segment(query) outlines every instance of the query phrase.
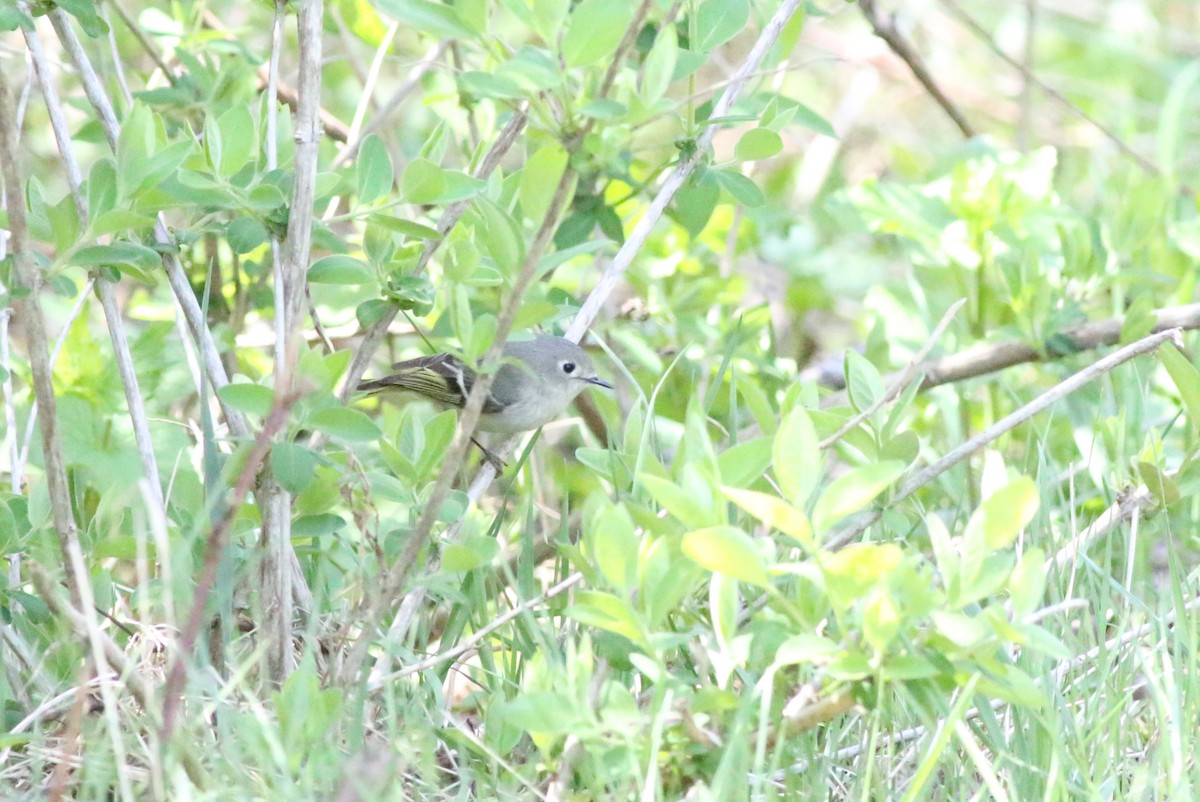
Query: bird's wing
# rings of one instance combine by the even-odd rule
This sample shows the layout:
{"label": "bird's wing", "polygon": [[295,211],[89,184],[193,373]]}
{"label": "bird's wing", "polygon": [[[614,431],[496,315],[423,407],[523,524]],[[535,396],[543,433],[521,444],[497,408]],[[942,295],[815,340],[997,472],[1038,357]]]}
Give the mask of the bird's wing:
{"label": "bird's wing", "polygon": [[[387,389],[397,389],[411,391],[448,405],[461,407],[474,383],[475,371],[451,354],[443,353],[396,362],[392,367],[394,373],[379,379],[360,383],[357,388],[361,392],[377,392]],[[495,397],[494,390],[485,401],[482,412],[492,414],[502,411],[509,402]]]}
{"label": "bird's wing", "polygon": [[408,390],[452,406],[461,406],[474,381],[474,371],[464,365],[462,361],[453,355],[443,353],[403,361],[393,364],[393,374],[379,379],[360,383],[357,389],[363,392],[377,392],[387,389]]}

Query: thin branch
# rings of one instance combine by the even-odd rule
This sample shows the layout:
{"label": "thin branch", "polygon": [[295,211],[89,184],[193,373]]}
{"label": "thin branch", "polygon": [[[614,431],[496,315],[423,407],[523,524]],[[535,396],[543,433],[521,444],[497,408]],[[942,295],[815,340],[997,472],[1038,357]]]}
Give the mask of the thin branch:
{"label": "thin branch", "polygon": [[[291,577],[288,555],[291,529],[291,497],[268,473],[259,478],[257,493],[262,511],[260,548],[261,552],[262,606],[260,627],[267,643],[267,675],[273,683],[280,686],[290,672],[293,652]],[[292,373],[289,356],[297,353],[288,312],[289,281],[277,235],[270,236],[270,251],[273,269],[274,321],[274,392],[278,396],[289,392]],[[286,14],[286,2],[276,0],[271,32],[271,51],[267,66],[267,135],[266,154],[268,170],[277,168],[278,69],[283,43],[283,25]],[[307,213],[294,207],[292,217]],[[311,161],[311,153],[306,151],[305,158]]]}
{"label": "thin branch", "polygon": [[875,0],[859,0],[859,6],[873,30],[909,68],[913,75],[928,93],[950,118],[966,139],[974,137],[977,133],[957,106],[940,88],[921,56],[897,28],[894,15],[889,15],[885,20],[876,7]]}
{"label": "thin branch", "polygon": [[[655,0],[642,0],[617,49],[614,53],[596,96],[598,99],[607,97],[615,81],[625,56],[635,43],[644,26],[650,8]],[[594,119],[588,123],[589,129]]]}
{"label": "thin branch", "polygon": [[894,398],[920,373],[919,363],[933,348],[957,313],[966,302],[965,297],[952,305],[945,313],[924,345],[901,374],[889,383],[887,391],[869,407],[847,421],[834,433],[819,443],[820,448],[827,449]]}
{"label": "thin branch", "polygon": [[1139,511],[1153,503],[1154,497],[1146,485],[1140,485],[1131,490],[1121,492],[1116,502],[1108,508],[1089,525],[1058,550],[1046,563],[1047,569],[1061,567],[1074,560],[1087,545],[1107,535]]}
{"label": "thin branch", "polygon": [[[355,158],[362,143],[366,136],[383,126],[394,113],[420,85],[422,78],[441,57],[448,46],[448,41],[441,41],[430,49],[412,68],[401,84],[383,106],[365,126],[361,126],[361,116],[367,106],[367,98],[372,90],[371,82],[363,88],[364,96],[345,143],[332,160],[331,168],[335,168]],[[378,56],[371,69],[371,77],[376,71]],[[390,34],[395,28],[395,23],[388,30]]]}
{"label": "thin branch", "polygon": [[205,546],[205,556],[201,575],[197,583],[188,617],[177,639],[173,660],[165,681],[162,721],[162,743],[168,743],[174,730],[186,680],[188,666],[205,614],[208,598],[216,582],[217,570],[228,542],[230,530],[241,506],[253,485],[274,437],[286,424],[291,407],[297,399],[294,395],[277,400],[256,438],[245,463],[235,482],[232,497],[225,503],[223,515],[210,531]]}
{"label": "thin branch", "polygon": [[[1040,348],[1024,340],[1010,340],[998,343],[977,346],[965,351],[919,364],[915,370],[926,375],[921,388],[926,389],[981,376],[1020,364],[1052,360],[1119,342],[1125,318],[1110,318],[1065,329],[1054,334],[1054,339],[1062,344],[1051,354],[1044,345]],[[1151,333],[1174,329],[1192,330],[1200,328],[1200,303],[1161,308],[1153,311],[1156,321]],[[836,406],[845,402],[845,396],[839,392],[823,398],[823,406]],[[838,379],[844,383],[844,376]]]}
{"label": "thin branch", "polygon": [[[53,347],[50,352],[49,365],[52,370],[56,364],[59,356],[72,327],[75,321],[82,312],[94,285],[94,278],[89,276],[65,320]],[[38,414],[38,406],[36,396],[31,405],[29,416],[27,420],[19,457],[13,468],[21,474],[28,461]]]}
{"label": "thin branch", "polygon": [[[1182,329],[1172,328],[1143,338],[1104,357],[1068,378],[949,452],[934,463],[910,476],[896,491],[889,503],[894,505],[902,501],[927,484],[977,451],[1095,379],[1107,374],[1122,364],[1136,357],[1153,351],[1169,340],[1180,340]],[[834,533],[826,540],[824,547],[831,550],[839,549],[879,520],[883,509],[877,509]]]}
{"label": "thin branch", "polygon": [[[161,484],[146,412],[115,291],[115,283],[98,274],[96,284],[112,344],[114,356],[121,379],[136,444],[146,479],[155,491],[158,505],[163,505]],[[25,32],[30,52],[43,85],[43,91],[60,154],[67,166],[68,182],[82,230],[88,227],[89,211],[81,189],[82,175],[77,165],[71,139],[49,72],[36,30],[29,28]],[[51,21],[71,61],[81,73],[90,70],[81,46],[60,8],[51,13]]]}
{"label": "thin branch", "polygon": [[368,690],[374,691],[386,684],[438,666],[448,661],[456,659],[471,650],[493,632],[516,618],[564,592],[582,581],[584,575],[576,571],[543,593],[512,608],[466,638],[453,648],[384,676],[371,679]]}
{"label": "thin branch", "polygon": [[[33,377],[34,393],[41,407],[40,426],[52,516],[65,567],[70,565],[71,546],[78,547],[78,535],[73,513],[62,446],[58,433],[58,419],[50,366],[45,324],[39,300],[42,276],[33,261],[26,218],[23,184],[16,156],[18,136],[15,126],[17,116],[7,74],[0,69],[0,174],[3,178],[8,212],[12,263],[13,305],[28,337],[28,357]],[[80,596],[72,574],[67,572],[68,584],[73,600],[78,604]]]}
{"label": "thin branch", "polygon": [[118,0],[110,0],[110,3],[122,20],[125,26],[142,47],[145,53],[153,60],[168,83],[175,85],[176,79],[170,67],[162,57],[157,48],[147,37],[135,20],[128,15]]}

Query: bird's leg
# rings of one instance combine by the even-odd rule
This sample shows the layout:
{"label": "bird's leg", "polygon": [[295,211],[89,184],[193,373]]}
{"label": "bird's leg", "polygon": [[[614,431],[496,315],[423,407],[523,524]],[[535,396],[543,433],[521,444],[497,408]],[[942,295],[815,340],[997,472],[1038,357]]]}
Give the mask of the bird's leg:
{"label": "bird's leg", "polygon": [[497,478],[501,476],[505,467],[505,462],[487,448],[476,438],[472,437],[472,441],[482,452],[484,457],[487,461],[494,468]]}

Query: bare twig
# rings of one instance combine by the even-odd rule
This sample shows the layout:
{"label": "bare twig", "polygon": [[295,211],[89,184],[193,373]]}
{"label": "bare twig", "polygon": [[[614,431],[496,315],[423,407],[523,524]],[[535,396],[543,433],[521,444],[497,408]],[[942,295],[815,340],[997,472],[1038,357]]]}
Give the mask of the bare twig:
{"label": "bare twig", "polygon": [[[56,364],[59,356],[72,326],[85,307],[95,282],[93,277],[89,276],[66,318],[53,347],[50,352],[49,365],[52,370]],[[14,471],[20,475],[23,471],[23,467],[27,464],[33,437],[37,421],[38,405],[35,397],[31,405],[30,410],[21,444],[21,450],[18,458],[14,465]]]}
{"label": "bare twig", "polygon": [[947,310],[922,348],[913,358],[905,369],[894,379],[890,381],[886,392],[869,407],[847,421],[834,433],[820,442],[819,447],[826,450],[850,431],[896,397],[920,372],[919,362],[930,352],[961,307],[966,303],[966,299],[960,299]]}
{"label": "bare twig", "polygon": [[[1155,350],[1165,342],[1181,337],[1182,329],[1172,328],[1143,338],[1104,357],[1068,378],[949,452],[934,463],[910,476],[896,491],[889,502],[894,505],[905,499],[952,467],[958,464],[983,447],[1095,379],[1108,373],[1120,365],[1136,357]],[[825,549],[835,550],[843,546],[880,519],[883,510],[878,509],[864,515],[858,520],[833,533],[824,544]]]}
{"label": "bare twig", "polygon": [[[50,367],[45,323],[39,303],[41,276],[33,262],[33,253],[30,246],[22,181],[16,155],[18,136],[15,126],[16,110],[7,75],[0,69],[0,173],[3,177],[9,223],[13,290],[28,290],[28,294],[15,292],[13,304],[28,336],[28,356],[33,376],[34,392],[41,408],[40,426],[52,516],[65,566],[70,566],[71,546],[78,547],[78,535],[73,515],[64,457],[58,431],[58,420]],[[69,572],[68,586],[75,602],[79,603],[79,590]]]}
{"label": "bare twig", "polygon": [[1079,552],[1092,542],[1101,538],[1132,517],[1136,512],[1152,503],[1154,499],[1148,487],[1140,485],[1130,491],[1121,493],[1115,503],[1108,508],[1089,525],[1058,550],[1055,555],[1047,560],[1047,568],[1063,566],[1075,559]]}
{"label": "bare twig", "polygon": [[147,37],[135,20],[126,12],[118,0],[110,0],[110,5],[114,8],[126,27],[138,42],[146,53],[155,63],[166,81],[172,85],[176,84],[176,79],[170,67],[162,57],[157,48]]}
{"label": "bare twig", "polygon": [[514,607],[476,631],[459,643],[453,648],[384,676],[371,678],[369,689],[373,691],[388,683],[438,666],[445,662],[456,659],[471,650],[490,634],[519,616],[564,592],[584,579],[581,573],[575,572],[543,593]]}
{"label": "bare twig", "polygon": [[208,598],[216,582],[218,566],[228,542],[228,536],[235,518],[255,479],[276,433],[285,426],[291,406],[297,400],[295,395],[277,399],[251,449],[244,466],[236,479],[232,495],[225,504],[223,516],[211,529],[206,541],[203,568],[195,589],[191,609],[178,638],[172,664],[166,676],[162,720],[162,743],[168,743],[175,727],[186,679],[187,669],[205,614]]}
{"label": "bare twig", "polygon": [[[361,122],[361,115],[365,111],[368,97],[373,88],[369,82],[364,88],[364,96],[345,143],[332,160],[331,167],[335,168],[355,158],[362,143],[366,136],[383,126],[394,113],[420,85],[421,79],[441,57],[448,45],[448,41],[442,41],[430,49],[411,69],[405,79],[383,106],[364,127]],[[370,75],[374,77],[379,58],[373,63]],[[380,54],[386,52],[386,47],[381,45]],[[395,25],[389,27],[389,33],[394,31]],[[385,38],[384,46],[389,40]]]}
{"label": "bare twig", "polygon": [[[926,389],[980,376],[1020,364],[1060,358],[1078,352],[1114,344],[1119,341],[1124,318],[1111,318],[1065,329],[1053,335],[1061,344],[1053,354],[1024,340],[1010,340],[998,343],[981,345],[962,352],[919,364],[915,370],[925,375],[921,388]],[[1158,332],[1173,328],[1188,330],[1200,328],[1200,303],[1153,310],[1156,322],[1151,332]],[[834,393],[822,400],[824,406],[835,406],[844,402],[844,394]]]}
{"label": "bare twig", "polygon": [[962,112],[940,88],[920,55],[900,32],[895,23],[894,15],[886,19],[879,13],[874,0],[859,0],[859,6],[873,30],[909,68],[913,75],[958,128],[965,138],[973,138],[977,133]]}
{"label": "bare twig", "polygon": [[635,12],[632,20],[626,30],[622,40],[612,57],[596,97],[601,98],[607,97],[615,81],[617,75],[627,53],[631,49],[642,30],[650,8],[653,4],[653,0],[642,0]]}
{"label": "bare twig", "polygon": [[[163,504],[160,480],[146,413],[119,307],[116,298],[114,283],[98,274],[96,285],[104,312],[135,438],[145,477],[157,494],[157,504]],[[67,168],[67,178],[81,228],[88,227],[89,211],[81,190],[82,175],[75,158],[71,140],[36,29],[24,30],[30,53],[41,81],[52,127],[60,153]],[[51,20],[70,59],[82,73],[85,69],[82,63],[86,58],[60,8],[51,13]]]}

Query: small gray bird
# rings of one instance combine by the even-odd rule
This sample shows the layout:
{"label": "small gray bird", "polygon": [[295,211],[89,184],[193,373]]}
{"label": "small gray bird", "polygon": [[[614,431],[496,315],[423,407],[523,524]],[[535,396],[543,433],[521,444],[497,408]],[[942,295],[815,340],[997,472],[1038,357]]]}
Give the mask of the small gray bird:
{"label": "small gray bird", "polygon": [[[507,342],[503,350],[504,360],[496,375],[484,404],[479,426],[482,431],[510,434],[536,429],[560,416],[577,396],[590,385],[612,389],[613,385],[597,377],[591,359],[579,345],[563,338],[549,335],[537,335],[533,339]],[[394,374],[360,383],[357,389],[362,392],[375,393],[391,390],[414,392],[443,405],[462,408],[477,376],[475,370],[451,354],[440,353],[393,364]],[[494,454],[475,441],[499,473],[503,464]]]}

